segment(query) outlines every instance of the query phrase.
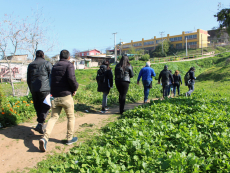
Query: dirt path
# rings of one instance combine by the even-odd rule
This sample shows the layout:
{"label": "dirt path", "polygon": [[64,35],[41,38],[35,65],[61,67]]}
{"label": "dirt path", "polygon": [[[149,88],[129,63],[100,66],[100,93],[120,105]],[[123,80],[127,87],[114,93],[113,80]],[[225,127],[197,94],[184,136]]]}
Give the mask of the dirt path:
{"label": "dirt path", "polygon": [[[24,168],[31,168],[35,167],[38,162],[46,158],[45,156],[51,154],[55,152],[60,152],[65,151],[74,146],[69,146],[65,145],[62,141],[66,136],[67,127],[66,119],[57,122],[52,132],[51,137],[48,143],[47,148],[47,152],[40,152],[39,147],[38,149],[39,142],[38,142],[42,135],[32,129],[37,123],[24,123],[14,127],[11,127],[0,130],[0,152],[1,150],[0,159],[0,173],[15,171],[21,172],[27,170]],[[118,112],[118,106],[110,109],[107,114],[93,113],[84,113],[84,115],[80,117],[80,116],[76,117],[75,124],[75,131],[77,132],[83,129],[79,126],[85,123],[92,124],[96,124],[91,128],[99,128],[103,126],[107,123],[111,121],[115,121],[119,115]],[[134,107],[143,104],[141,103],[136,103],[132,104],[127,104],[125,107],[126,110],[134,108]],[[82,142],[80,137],[77,143]],[[115,113],[118,116],[114,116]]]}

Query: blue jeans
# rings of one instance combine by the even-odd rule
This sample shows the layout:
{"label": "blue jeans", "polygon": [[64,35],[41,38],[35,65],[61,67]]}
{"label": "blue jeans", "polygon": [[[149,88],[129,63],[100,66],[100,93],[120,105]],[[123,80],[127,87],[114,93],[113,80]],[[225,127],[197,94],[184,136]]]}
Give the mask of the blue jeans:
{"label": "blue jeans", "polygon": [[174,97],[176,94],[176,87],[178,91],[178,95],[180,95],[180,84],[178,83],[174,83],[173,88]]}
{"label": "blue jeans", "polygon": [[173,84],[169,84],[168,91],[168,95],[170,95],[170,90],[174,89],[173,88]]}
{"label": "blue jeans", "polygon": [[146,80],[142,81],[144,88],[144,103],[147,102],[150,88],[151,81],[149,80]]}
{"label": "blue jeans", "polygon": [[107,97],[109,93],[107,92],[103,92],[102,106],[103,111],[107,105]]}

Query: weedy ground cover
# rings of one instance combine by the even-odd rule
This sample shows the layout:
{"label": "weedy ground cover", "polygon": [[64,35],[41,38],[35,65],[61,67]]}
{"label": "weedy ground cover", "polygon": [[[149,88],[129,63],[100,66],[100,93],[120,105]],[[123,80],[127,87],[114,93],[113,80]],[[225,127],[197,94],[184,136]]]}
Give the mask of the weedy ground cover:
{"label": "weedy ground cover", "polygon": [[[30,172],[123,172],[185,172],[189,173],[194,172],[230,172],[230,109],[229,76],[226,75],[218,81],[218,73],[227,73],[230,68],[226,63],[227,59],[223,60],[219,59],[216,64],[216,68],[208,68],[205,72],[198,76],[199,82],[195,83],[196,89],[190,98],[182,96],[170,99],[152,101],[148,104],[137,107],[132,110],[126,111],[122,117],[118,121],[110,123],[102,129],[100,136],[93,137],[91,140],[73,148],[67,153],[54,156],[45,161],[40,162],[37,169]],[[209,66],[208,62],[203,62],[198,65]],[[205,75],[205,80],[201,80],[203,75]],[[215,76],[211,75],[215,72]]]}

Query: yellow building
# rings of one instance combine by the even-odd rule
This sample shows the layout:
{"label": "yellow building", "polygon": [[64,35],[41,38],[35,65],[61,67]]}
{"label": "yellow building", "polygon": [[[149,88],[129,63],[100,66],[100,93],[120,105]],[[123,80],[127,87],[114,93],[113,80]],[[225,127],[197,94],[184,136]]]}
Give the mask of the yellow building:
{"label": "yellow building", "polygon": [[156,38],[156,36],[154,36],[154,39],[143,40],[145,39],[143,37],[141,41],[136,41],[135,43],[132,39],[130,43],[121,43],[122,45],[122,51],[124,52],[128,50],[132,46],[137,49],[143,49],[150,50],[155,49],[155,48],[162,40],[166,40],[170,41],[174,48],[178,49],[182,49],[186,48],[186,37],[187,39],[187,45],[188,49],[191,48],[198,48],[207,47],[208,45],[208,36],[209,36],[207,31],[201,29],[197,29],[197,31],[193,31],[185,32],[183,31],[181,35],[177,35],[171,36],[168,34],[167,33],[167,37],[160,38]]}

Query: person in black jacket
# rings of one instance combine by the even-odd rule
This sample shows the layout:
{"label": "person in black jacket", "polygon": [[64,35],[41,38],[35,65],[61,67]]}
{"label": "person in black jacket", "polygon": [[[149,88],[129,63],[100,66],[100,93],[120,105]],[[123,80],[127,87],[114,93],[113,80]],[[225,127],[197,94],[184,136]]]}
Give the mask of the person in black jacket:
{"label": "person in black jacket", "polygon": [[116,65],[115,70],[115,82],[117,89],[119,93],[119,104],[120,114],[123,114],[124,110],[125,101],[126,99],[126,95],[128,91],[130,80],[134,75],[132,66],[131,65],[129,62],[128,56],[125,56],[123,55],[119,63]]}
{"label": "person in black jacket", "polygon": [[178,70],[176,70],[173,76],[174,81],[173,88],[174,98],[176,94],[176,89],[177,87],[178,95],[180,95],[180,83],[182,86],[182,80]]}
{"label": "person in black jacket", "polygon": [[195,78],[196,80],[195,73],[195,67],[191,67],[189,71],[188,71],[190,78],[189,77],[190,82],[188,84],[189,91],[185,93],[187,94],[184,95],[188,96],[192,95],[191,94],[194,90]]}
{"label": "person in black jacket", "polygon": [[53,66],[51,78],[51,93],[54,98],[54,100],[52,100],[52,110],[51,117],[48,122],[46,127],[45,130],[43,138],[39,140],[39,149],[44,152],[46,151],[46,146],[53,128],[60,115],[62,109],[63,107],[67,116],[67,145],[69,145],[77,141],[78,137],[73,137],[74,131],[75,120],[74,111],[74,103],[73,96],[75,95],[79,85],[77,81],[76,82],[75,72],[73,64],[69,61],[70,57],[70,54],[68,50],[62,50],[60,53],[60,61],[58,62]]}
{"label": "person in black jacket", "polygon": [[113,85],[113,76],[111,68],[109,66],[109,62],[107,61],[103,61],[102,65],[100,67],[97,78],[98,87],[97,91],[99,92],[103,92],[102,108],[101,113],[106,113],[107,109],[108,111],[107,102],[107,97],[109,93],[111,87],[112,89]]}
{"label": "person in black jacket", "polygon": [[44,59],[44,53],[42,50],[38,50],[37,52],[36,50],[36,58],[33,62],[28,65],[27,74],[27,83],[29,88],[32,95],[33,102],[37,115],[37,119],[38,123],[35,129],[37,131],[42,134],[43,134],[43,124],[45,121],[47,115],[50,108],[50,106],[44,103],[43,102],[47,96],[48,95],[50,94],[50,86],[49,79],[51,72],[52,66],[50,62],[49,62]]}
{"label": "person in black jacket", "polygon": [[[162,84],[163,90],[163,97],[167,97],[168,96],[169,80],[170,77],[172,84],[174,84],[173,77],[171,73],[169,72],[168,67],[166,64],[164,67],[164,70],[161,71],[158,79],[158,84],[160,84],[160,79]],[[161,79],[162,77],[162,81]]]}

